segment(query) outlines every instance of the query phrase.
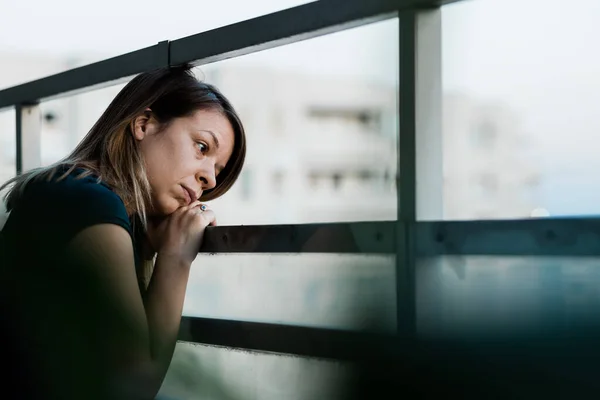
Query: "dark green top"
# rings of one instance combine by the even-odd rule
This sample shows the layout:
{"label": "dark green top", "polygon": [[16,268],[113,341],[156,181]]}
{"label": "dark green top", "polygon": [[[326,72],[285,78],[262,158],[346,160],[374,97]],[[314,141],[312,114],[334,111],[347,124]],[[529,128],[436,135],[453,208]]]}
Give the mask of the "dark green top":
{"label": "dark green top", "polygon": [[77,177],[83,170],[77,169],[61,181],[56,180],[61,175],[57,173],[51,181],[40,180],[34,181],[27,185],[25,192],[10,214],[3,231],[4,236],[16,246],[31,250],[63,248],[77,233],[95,224],[110,223],[118,225],[126,229],[133,238],[132,227],[123,202],[120,197],[105,184],[98,181],[97,176]]}
{"label": "dark green top", "polygon": [[[122,200],[118,195],[94,176],[77,178],[81,170],[77,170],[62,180],[35,180],[28,184],[23,195],[14,206],[0,236],[0,303],[3,329],[0,338],[10,351],[4,362],[13,375],[4,375],[1,387],[5,394],[13,389],[18,391],[13,398],[76,399],[97,399],[112,397],[105,393],[107,371],[115,352],[113,340],[132,331],[113,328],[129,326],[120,316],[119,305],[112,301],[110,284],[99,286],[98,271],[75,263],[65,252],[66,246],[79,232],[92,225],[109,223],[124,227],[134,239],[132,225]],[[26,386],[16,385],[18,381],[27,382]]]}

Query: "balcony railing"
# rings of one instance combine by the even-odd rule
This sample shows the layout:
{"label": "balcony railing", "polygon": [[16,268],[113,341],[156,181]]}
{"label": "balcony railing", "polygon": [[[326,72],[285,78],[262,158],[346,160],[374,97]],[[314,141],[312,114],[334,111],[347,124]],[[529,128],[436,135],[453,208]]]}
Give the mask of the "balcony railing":
{"label": "balcony railing", "polygon": [[388,335],[251,322],[184,317],[180,339],[194,342],[309,356],[345,359],[358,359],[376,354],[390,356],[388,343],[404,338],[418,338],[416,297],[417,261],[440,256],[558,256],[579,257],[600,256],[600,218],[575,218],[497,221],[442,221],[441,106],[441,25],[440,8],[453,0],[322,0],[173,41],[164,41],[146,48],[0,91],[0,108],[16,107],[17,117],[17,173],[40,166],[40,101],[112,84],[154,68],[189,62],[200,65],[243,55],[391,18],[399,18],[399,125],[397,190],[398,216],[396,221],[297,225],[208,227],[202,253],[350,253],[395,255],[396,269],[397,335]]}

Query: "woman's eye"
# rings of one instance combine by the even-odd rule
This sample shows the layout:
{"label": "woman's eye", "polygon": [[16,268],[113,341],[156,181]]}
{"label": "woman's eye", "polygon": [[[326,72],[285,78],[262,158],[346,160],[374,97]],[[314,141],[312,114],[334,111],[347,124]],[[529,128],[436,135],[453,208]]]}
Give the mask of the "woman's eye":
{"label": "woman's eye", "polygon": [[203,153],[207,151],[208,149],[208,147],[203,143],[197,143],[198,149]]}

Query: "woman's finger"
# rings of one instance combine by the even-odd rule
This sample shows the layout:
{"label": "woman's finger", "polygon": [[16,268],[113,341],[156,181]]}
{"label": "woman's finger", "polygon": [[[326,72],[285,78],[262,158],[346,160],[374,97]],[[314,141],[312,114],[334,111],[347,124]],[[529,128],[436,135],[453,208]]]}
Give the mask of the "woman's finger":
{"label": "woman's finger", "polygon": [[201,204],[198,200],[197,200],[187,205],[189,206],[185,206],[181,207],[171,214],[173,216],[179,218],[187,212],[194,209],[196,207]]}
{"label": "woman's finger", "polygon": [[195,201],[191,203],[187,206],[181,208],[184,210],[184,211],[196,208],[197,207],[201,204],[200,201],[196,200]]}
{"label": "woman's finger", "polygon": [[206,209],[202,210],[201,207],[196,207],[193,212],[195,217],[199,218],[204,226],[211,225],[216,221],[216,217],[214,212],[210,209]]}
{"label": "woman's finger", "polygon": [[206,211],[208,211],[208,209],[207,205],[199,202],[198,203],[196,206],[189,209],[191,211],[195,214],[200,214]]}

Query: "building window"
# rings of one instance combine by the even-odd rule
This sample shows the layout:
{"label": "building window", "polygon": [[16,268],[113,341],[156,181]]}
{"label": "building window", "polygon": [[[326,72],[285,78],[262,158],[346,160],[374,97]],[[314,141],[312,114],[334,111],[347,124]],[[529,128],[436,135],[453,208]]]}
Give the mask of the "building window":
{"label": "building window", "polygon": [[373,171],[367,170],[359,170],[357,174],[358,177],[361,181],[366,182],[376,179],[376,177]]}
{"label": "building window", "polygon": [[363,132],[382,133],[382,110],[362,108],[347,108],[325,107],[314,107],[308,110],[309,118],[318,123],[325,126],[330,126],[330,125],[343,127],[347,129],[355,129]]}
{"label": "building window", "polygon": [[497,127],[495,123],[488,119],[484,119],[475,125],[475,128],[473,132],[473,136],[475,145],[479,148],[491,149],[495,144],[497,136]]}
{"label": "building window", "polygon": [[334,190],[339,190],[342,184],[342,181],[343,177],[341,173],[334,173],[332,176],[332,181]]}
{"label": "building window", "polygon": [[44,122],[49,125],[54,124],[57,120],[57,115],[55,112],[51,111],[48,111],[44,113],[43,118]]}

